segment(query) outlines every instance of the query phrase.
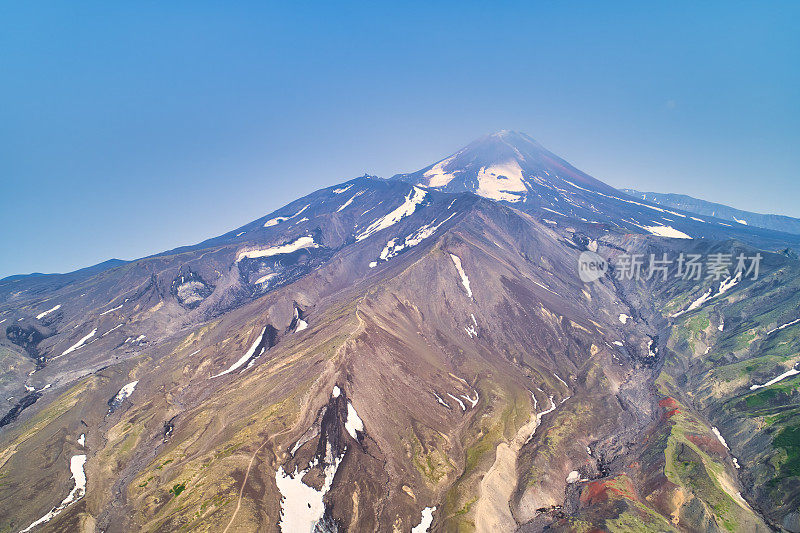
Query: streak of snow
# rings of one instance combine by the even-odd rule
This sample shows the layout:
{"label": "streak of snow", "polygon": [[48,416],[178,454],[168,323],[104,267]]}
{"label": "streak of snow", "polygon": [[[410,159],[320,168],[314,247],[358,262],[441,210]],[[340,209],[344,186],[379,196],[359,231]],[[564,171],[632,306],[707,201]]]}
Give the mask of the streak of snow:
{"label": "streak of snow", "polygon": [[460,396],[466,400],[466,401],[470,403],[473,408],[476,406],[479,400],[479,395],[477,391],[474,391],[475,395],[474,399],[472,398],[468,395],[462,395]]}
{"label": "streak of snow", "polygon": [[363,190],[356,193],[343,204],[338,208],[336,212],[340,212],[347,208],[357,197],[364,193],[364,191]]}
{"label": "streak of snow", "polygon": [[692,239],[692,237],[670,226],[659,225],[649,226],[643,226],[643,228],[653,234],[657,236],[672,238],[688,239]]}
{"label": "streak of snow", "polygon": [[780,330],[784,329],[793,325],[800,322],[800,318],[797,319],[792,321],[775,328],[766,333],[765,336],[771,335],[773,333]]}
{"label": "streak of snow", "polygon": [[755,384],[750,387],[750,390],[756,390],[760,388],[768,387],[788,377],[796,375],[800,373],[794,366],[791,369],[770,380],[763,384]]}
{"label": "streak of snow", "polygon": [[[551,405],[547,410],[540,412],[542,413],[537,413],[536,418],[536,423],[534,428],[532,432],[528,437],[525,443],[526,445],[532,439],[535,434],[536,430],[541,423],[542,418],[547,414],[554,411],[557,407],[555,403],[552,395],[550,395],[549,398]],[[537,388],[540,392],[542,390]]]}
{"label": "streak of snow", "polygon": [[464,287],[469,298],[472,298],[472,292],[470,286],[470,282],[462,266],[462,263],[460,258],[454,254],[450,253],[450,256],[461,278],[462,283]]}
{"label": "streak of snow", "polygon": [[718,296],[723,294],[738,283],[742,277],[742,272],[741,270],[736,273],[734,278],[728,277],[720,283],[719,289],[717,295]]}
{"label": "streak of snow", "polygon": [[100,314],[99,316],[103,316],[117,310],[122,308],[123,306],[124,305],[120,305],[116,307],[108,310],[101,313]]}
{"label": "streak of snow", "polygon": [[81,499],[86,494],[86,477],[84,467],[87,456],[83,454],[72,456],[70,462],[70,469],[75,485],[65,499],[56,507],[21,531],[20,533],[26,533],[40,525],[48,522],[60,513],[71,504]]}
{"label": "streak of snow", "polygon": [[265,275],[259,278],[254,282],[256,285],[264,283],[278,276],[280,274],[274,272]]}
{"label": "streak of snow", "polygon": [[568,387],[567,383],[562,379],[554,372],[553,374],[564,386]]}
{"label": "streak of snow", "polygon": [[61,304],[58,304],[52,308],[41,313],[36,316],[36,319],[41,319],[49,314],[54,312],[61,308]]}
{"label": "streak of snow", "polygon": [[264,223],[264,227],[271,227],[296,217],[303,213],[311,204],[308,204],[302,208],[296,213],[294,215],[283,217],[285,216],[279,216],[269,220]]}
{"label": "streak of snow", "polygon": [[730,449],[726,441],[722,435],[721,434],[717,427],[711,427],[712,431],[720,442],[725,448],[729,450]]}
{"label": "streak of snow", "polygon": [[417,207],[426,197],[427,191],[418,187],[414,186],[405,198],[404,202],[398,207],[369,225],[366,229],[356,236],[356,240],[360,241],[370,236],[379,231],[394,225],[402,219],[414,213]]}
{"label": "streak of snow", "polygon": [[261,332],[255,339],[253,343],[246,353],[238,360],[234,363],[226,370],[215,375],[211,376],[211,379],[230,373],[236,370],[246,363],[255,353],[266,331],[266,326]]}
{"label": "streak of snow", "polygon": [[350,184],[343,187],[332,190],[334,194],[340,194],[345,192],[354,186],[354,184]]}
{"label": "streak of snow", "polygon": [[119,328],[123,326],[123,324],[121,323],[113,327],[104,333],[99,336],[102,337],[103,337],[114,331]]}
{"label": "streak of snow", "polygon": [[476,327],[473,325],[469,325],[464,328],[470,338],[477,337],[478,335]]}
{"label": "streak of snow", "polygon": [[542,209],[561,216],[565,217],[567,216],[555,210],[549,208],[543,207],[542,208]]}
{"label": "streak of snow", "polygon": [[466,407],[464,403],[457,397],[449,393],[448,392],[448,396],[449,396],[459,404],[462,410],[462,411],[466,411]]}
{"label": "streak of snow", "polygon": [[675,313],[670,316],[673,318],[675,318],[683,314],[698,308],[704,304],[707,301],[712,298],[713,288],[714,287],[710,287],[706,292],[690,304],[688,308],[684,310]]}
{"label": "streak of snow", "polygon": [[646,204],[641,203],[636,201],[623,199],[615,196],[609,195],[596,191],[584,188],[562,178],[563,181],[576,188],[612,199],[631,204],[674,215],[684,218],[687,216],[677,212]]}
{"label": "streak of snow", "polygon": [[742,219],[743,220],[737,219],[734,215],[732,218],[738,223],[743,225],[747,225],[748,224],[747,221]]}
{"label": "streak of snow", "polygon": [[94,328],[91,332],[82,338],[76,343],[70,347],[66,350],[59,356],[54,357],[53,359],[69,354],[83,346],[87,341],[95,335],[97,328]]}
{"label": "streak of snow", "polygon": [[451,407],[435,392],[433,393],[439,403],[449,409]]}
{"label": "streak of snow", "polygon": [[236,261],[237,263],[246,258],[252,258],[269,257],[278,255],[291,253],[304,248],[315,248],[319,247],[312,236],[302,236],[289,243],[264,249],[244,250],[240,251],[237,255]]}

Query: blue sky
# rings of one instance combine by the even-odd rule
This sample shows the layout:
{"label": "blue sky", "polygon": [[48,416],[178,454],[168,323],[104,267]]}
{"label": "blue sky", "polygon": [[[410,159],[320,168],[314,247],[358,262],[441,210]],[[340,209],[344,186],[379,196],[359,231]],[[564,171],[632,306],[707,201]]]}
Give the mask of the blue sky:
{"label": "blue sky", "polygon": [[301,3],[197,2],[7,2],[0,7],[0,277],[14,273],[68,271],[114,257],[132,259],[217,235],[268,213],[307,192],[366,173],[386,176],[423,167],[485,133],[501,129],[522,130],[581,169],[614,186],[684,193],[750,210],[800,216],[800,178],[800,34],[794,26],[800,15],[799,2],[489,2]]}

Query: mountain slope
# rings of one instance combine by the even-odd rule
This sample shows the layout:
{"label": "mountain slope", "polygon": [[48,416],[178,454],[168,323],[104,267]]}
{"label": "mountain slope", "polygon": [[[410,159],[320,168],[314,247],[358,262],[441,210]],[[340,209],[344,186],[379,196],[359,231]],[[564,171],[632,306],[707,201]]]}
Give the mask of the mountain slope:
{"label": "mountain slope", "polygon": [[634,198],[646,200],[658,205],[690,212],[700,215],[710,216],[738,224],[754,226],[772,230],[795,234],[800,233],[800,219],[779,215],[755,213],[734,208],[721,204],[695,198],[687,195],[670,193],[641,192],[633,189],[621,189],[622,192]]}
{"label": "mountain slope", "polygon": [[[614,266],[595,283],[583,283],[577,273],[580,254],[592,248],[612,265],[620,254],[756,253],[747,240],[785,247],[791,236],[706,222],[693,224],[670,212],[676,231],[716,232],[720,240],[659,237],[635,224],[599,223],[572,213],[638,221],[665,213],[644,202],[632,203],[553,157],[535,154],[528,138],[501,133],[489,139],[497,151],[478,150],[487,140],[459,152],[465,167],[445,170],[462,177],[507,164],[509,152],[523,157],[526,201],[501,202],[470,193],[477,184],[463,179],[465,191],[447,192],[407,176],[391,180],[362,177],[311,194],[249,224],[206,241],[121,265],[46,291],[0,286],[1,355],[9,377],[0,382],[8,407],[0,433],[0,520],[4,530],[101,531],[299,531],[425,530],[436,531],[745,530],[800,529],[798,477],[794,441],[799,380],[792,373],[770,384],[800,358],[793,322],[800,279],[799,262],[766,250],[760,279],[617,279]],[[543,201],[563,203],[572,210],[553,220]],[[528,176],[537,168],[552,174],[535,180]]]}

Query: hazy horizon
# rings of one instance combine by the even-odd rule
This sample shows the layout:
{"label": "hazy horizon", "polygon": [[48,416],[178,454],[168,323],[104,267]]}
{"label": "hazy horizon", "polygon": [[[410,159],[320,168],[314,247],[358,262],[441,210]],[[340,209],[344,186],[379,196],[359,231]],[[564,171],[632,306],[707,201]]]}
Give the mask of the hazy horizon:
{"label": "hazy horizon", "polygon": [[416,170],[446,156],[480,136],[501,129],[521,130],[583,171],[615,187],[687,195],[749,211],[800,217],[798,168],[800,132],[800,72],[800,36],[790,28],[800,9],[795,2],[748,6],[717,3],[698,5],[491,4],[317,5],[291,6],[203,4],[130,6],[98,4],[5,6],[0,24],[3,49],[0,171],[5,178],[0,217],[4,229],[0,277],[33,272],[69,272],[113,258],[134,259],[214,237],[266,214],[309,192],[367,173],[385,177]]}

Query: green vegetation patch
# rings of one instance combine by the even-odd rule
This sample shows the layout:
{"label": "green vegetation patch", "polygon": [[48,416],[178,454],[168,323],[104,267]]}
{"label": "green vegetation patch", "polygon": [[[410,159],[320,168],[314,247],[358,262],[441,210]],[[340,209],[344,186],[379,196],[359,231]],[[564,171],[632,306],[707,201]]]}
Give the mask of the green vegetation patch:
{"label": "green vegetation patch", "polygon": [[185,490],[186,486],[186,482],[181,482],[183,483],[178,483],[173,486],[173,487],[169,489],[169,493],[175,496],[176,497],[178,496]]}

